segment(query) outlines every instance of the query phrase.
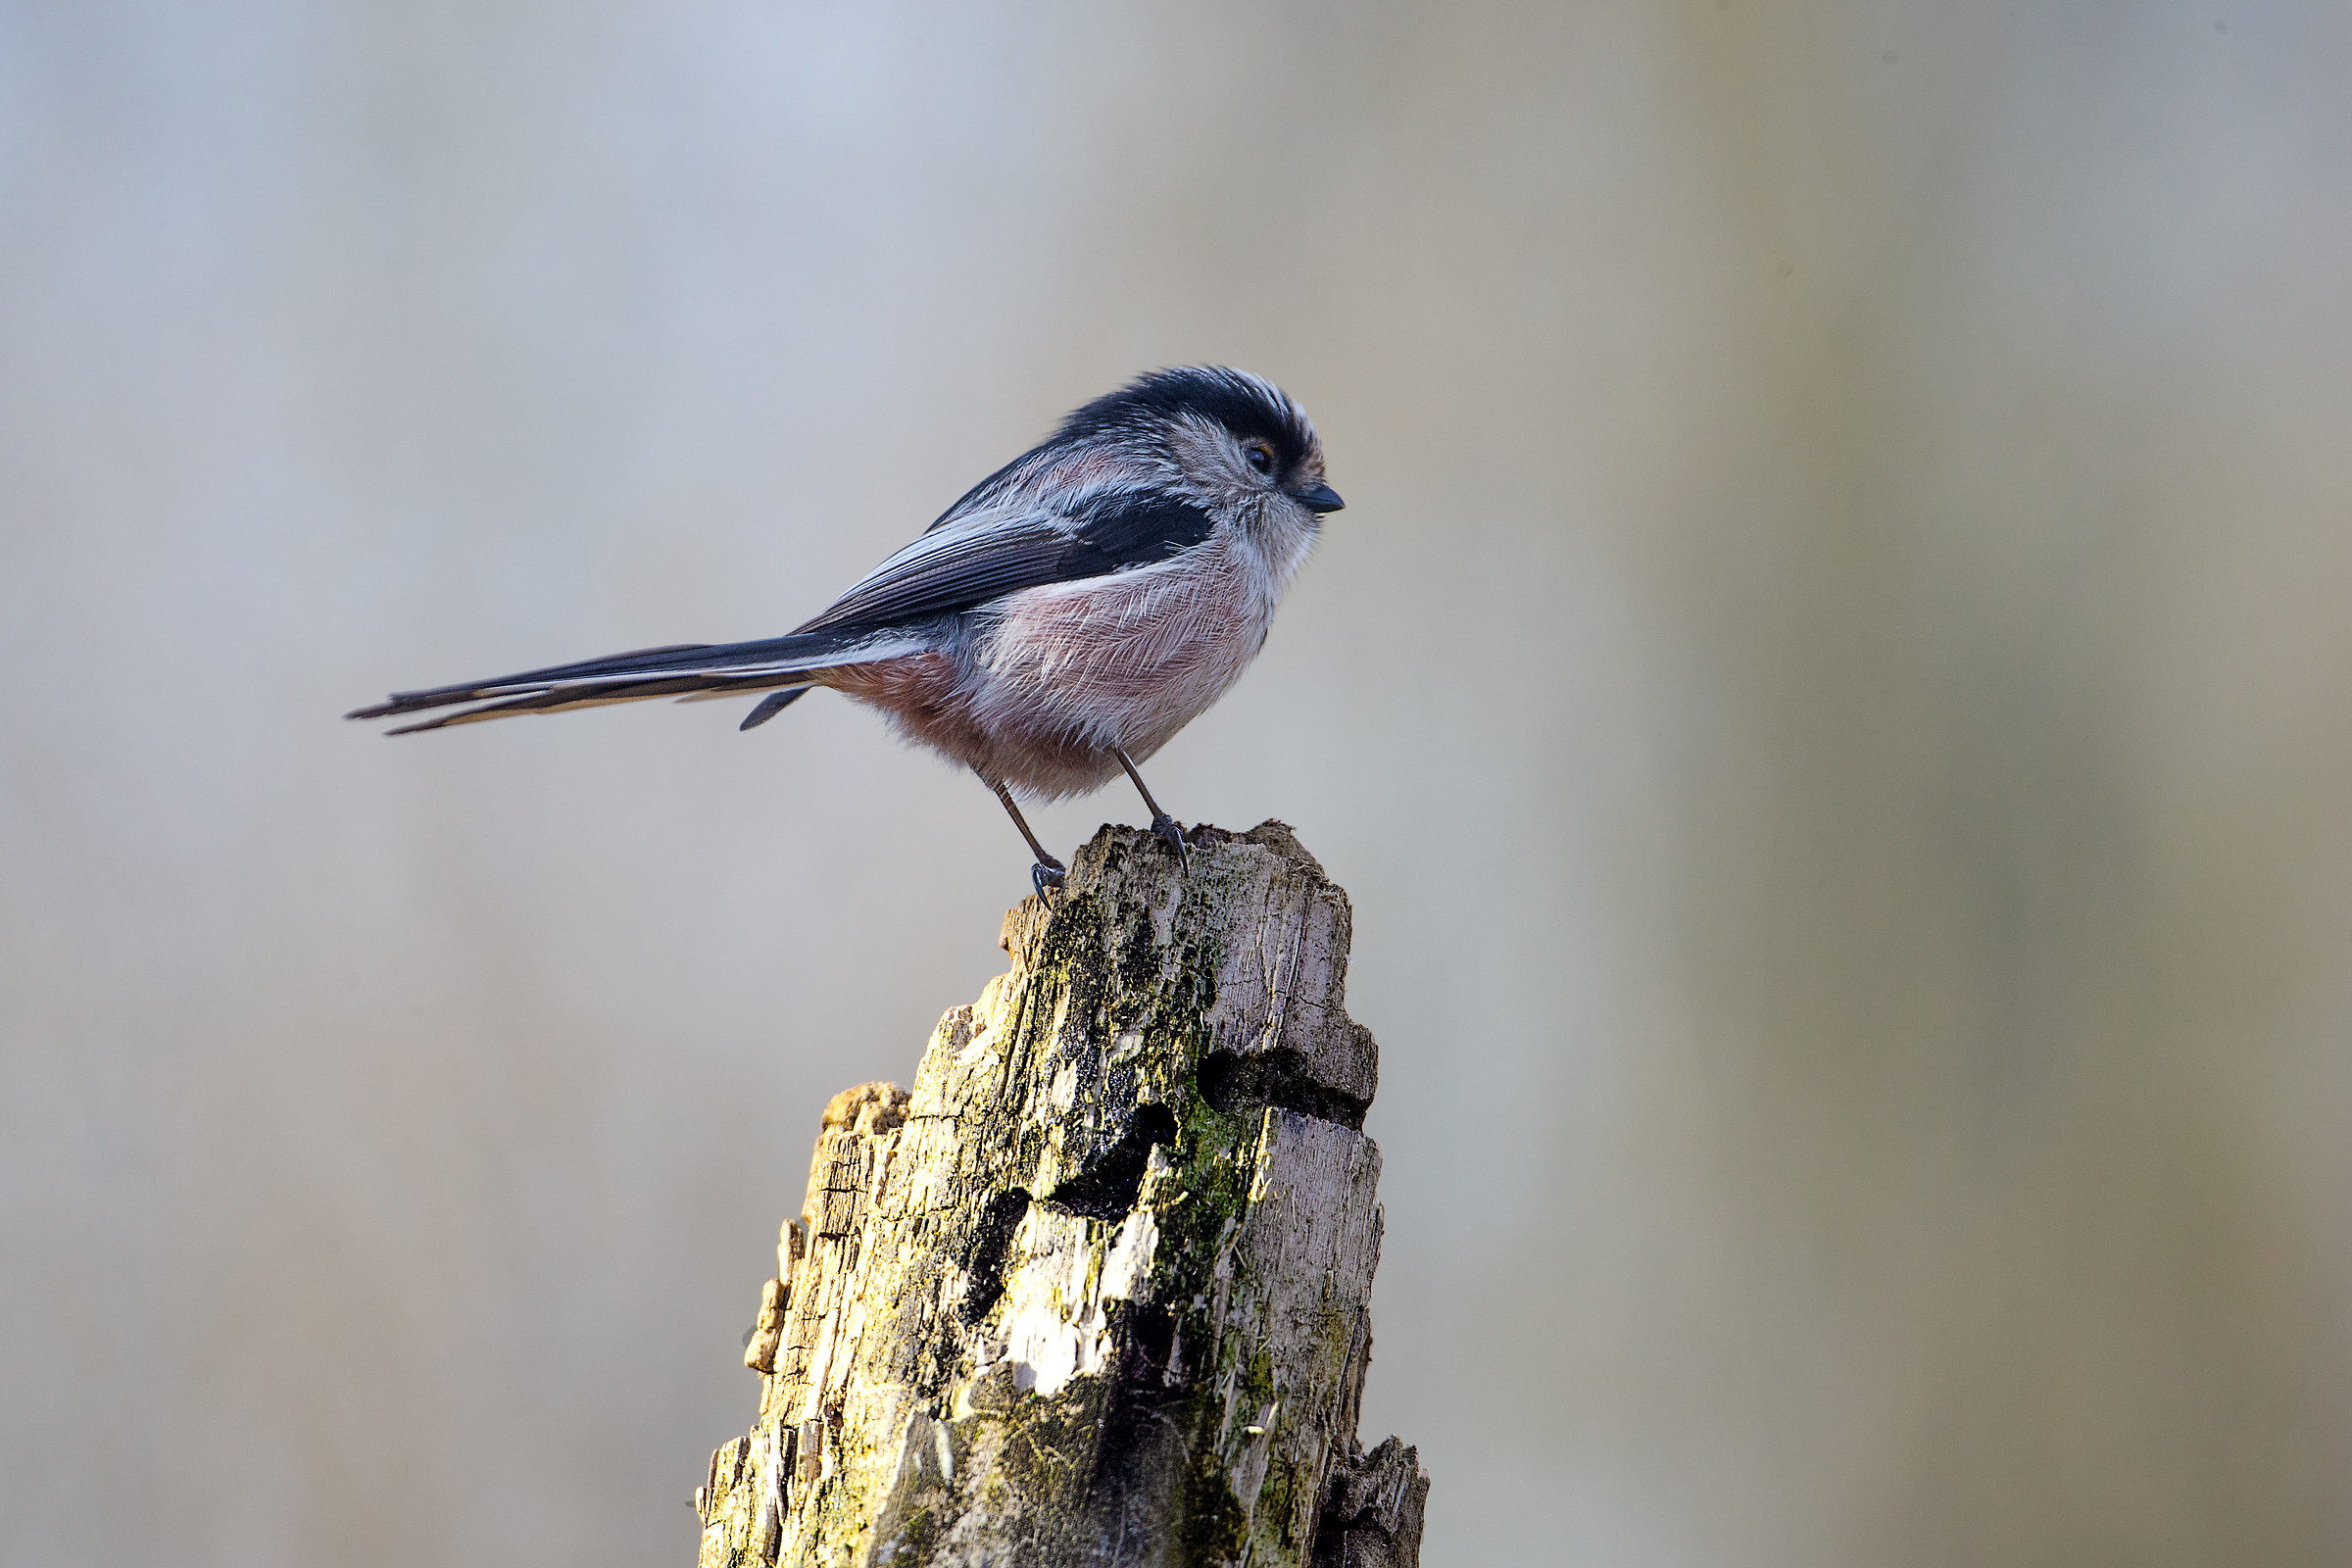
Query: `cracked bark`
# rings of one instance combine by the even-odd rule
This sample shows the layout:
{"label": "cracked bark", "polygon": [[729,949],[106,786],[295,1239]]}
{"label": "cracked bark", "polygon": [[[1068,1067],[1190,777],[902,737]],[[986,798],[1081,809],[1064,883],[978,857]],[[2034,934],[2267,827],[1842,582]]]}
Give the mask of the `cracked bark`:
{"label": "cracked bark", "polygon": [[1416,1563],[1428,1479],[1395,1437],[1365,1453],[1354,1430],[1371,1343],[1368,1304],[1381,1235],[1377,1148],[1359,1129],[1376,1085],[1377,1048],[1342,1004],[1350,925],[1348,901],[1285,827],[1271,821],[1245,835],[1196,828],[1189,876],[1148,832],[1106,827],[1081,851],[1051,913],[1029,899],[1004,921],[1010,970],[940,1022],[909,1091],[873,1083],[838,1095],[824,1112],[802,1216],[785,1224],[745,1360],[763,1377],[755,1426],[717,1450],[694,1501],[703,1526],[699,1568],[1114,1564],[1405,1568]]}

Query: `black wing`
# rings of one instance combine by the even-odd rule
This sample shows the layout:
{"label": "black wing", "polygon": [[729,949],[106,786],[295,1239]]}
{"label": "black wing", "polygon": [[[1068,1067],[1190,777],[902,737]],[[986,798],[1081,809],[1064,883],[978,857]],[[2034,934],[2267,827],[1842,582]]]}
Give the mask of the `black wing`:
{"label": "black wing", "polygon": [[856,626],[882,627],[968,610],[1015,591],[1106,575],[1161,562],[1206,541],[1215,521],[1198,503],[1157,490],[1104,492],[1083,500],[1067,515],[1027,510],[1006,515],[984,513],[930,530],[887,561],[801,630]]}
{"label": "black wing", "polygon": [[1023,589],[1102,576],[1165,561],[1207,540],[1215,522],[1200,506],[1161,491],[1109,491],[1086,498],[1065,514],[1029,510],[1008,514],[982,513],[932,529],[884,564],[820,615],[790,636],[729,645],[672,645],[440,688],[394,694],[388,701],[351,713],[352,719],[402,716],[466,704],[480,704],[390,733],[664,696],[702,697],[783,688],[787,690],[757,709],[744,727],[764,720],[804,689],[817,670],[920,652],[926,642],[902,630],[923,620],[971,609]]}

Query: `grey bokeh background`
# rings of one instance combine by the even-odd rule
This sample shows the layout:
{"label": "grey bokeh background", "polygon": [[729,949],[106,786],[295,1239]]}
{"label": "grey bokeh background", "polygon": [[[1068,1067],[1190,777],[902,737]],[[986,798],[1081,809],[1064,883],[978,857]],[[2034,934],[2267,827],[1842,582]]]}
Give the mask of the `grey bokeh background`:
{"label": "grey bokeh background", "polygon": [[[333,716],[385,689],[655,642],[765,635],[808,614],[1070,405],[1152,364],[1225,359],[1282,380],[1319,419],[1348,500],[1250,678],[1153,765],[1154,788],[1193,819],[1289,818],[1357,900],[1353,1009],[1382,1039],[1388,1231],[1367,1427],[1416,1441],[1434,1473],[1429,1564],[2324,1564],[2352,1555],[2352,17],[2326,4],[898,9],[762,2],[705,6],[7,4],[0,11],[0,1540],[7,1564],[687,1563],[704,1456],[752,1413],[736,1348],[828,1094],[911,1069],[935,1015],[977,991],[1026,861],[986,793],[831,698],[745,738],[721,709],[642,707],[388,744]],[[1059,845],[1136,808],[1117,791],[1042,815]]]}

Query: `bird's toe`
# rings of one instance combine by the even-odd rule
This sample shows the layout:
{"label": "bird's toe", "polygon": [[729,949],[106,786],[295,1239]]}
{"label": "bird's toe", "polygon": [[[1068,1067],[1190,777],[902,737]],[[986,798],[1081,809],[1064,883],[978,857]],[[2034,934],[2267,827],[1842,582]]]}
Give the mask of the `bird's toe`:
{"label": "bird's toe", "polygon": [[1174,852],[1179,861],[1180,871],[1189,872],[1189,859],[1187,843],[1180,824],[1172,817],[1162,813],[1156,815],[1152,825],[1152,831]]}

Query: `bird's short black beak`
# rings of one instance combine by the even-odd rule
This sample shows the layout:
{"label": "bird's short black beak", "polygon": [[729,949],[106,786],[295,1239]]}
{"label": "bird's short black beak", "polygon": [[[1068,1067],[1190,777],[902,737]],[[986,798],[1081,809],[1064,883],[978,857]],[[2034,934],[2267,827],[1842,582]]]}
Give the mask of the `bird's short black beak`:
{"label": "bird's short black beak", "polygon": [[1308,510],[1319,514],[1337,512],[1344,509],[1345,503],[1339,494],[1326,483],[1320,483],[1312,489],[1296,493],[1296,499]]}

